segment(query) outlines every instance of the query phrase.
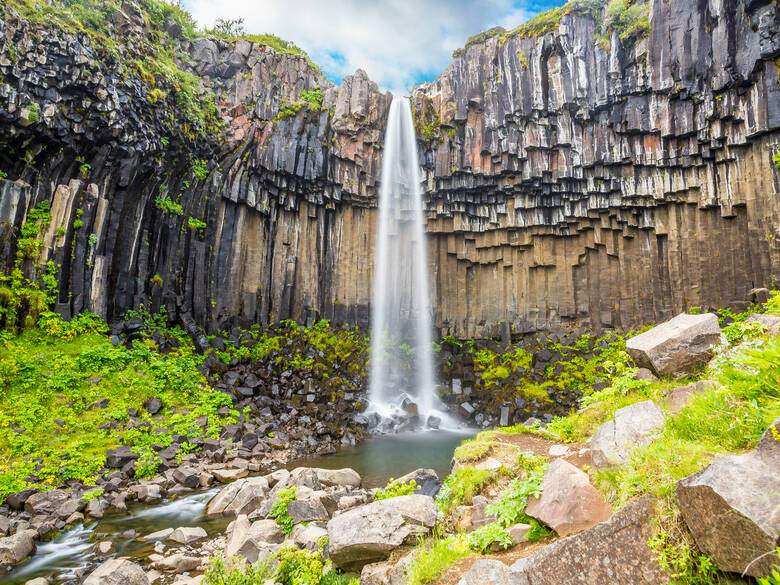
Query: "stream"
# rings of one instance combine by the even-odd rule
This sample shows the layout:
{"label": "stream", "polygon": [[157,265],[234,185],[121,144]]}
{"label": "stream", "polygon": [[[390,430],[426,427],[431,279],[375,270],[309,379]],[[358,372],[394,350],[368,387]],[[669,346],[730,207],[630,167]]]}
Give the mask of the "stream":
{"label": "stream", "polygon": [[[169,528],[188,526],[201,526],[211,538],[224,531],[232,518],[227,517],[207,518],[204,513],[207,503],[223,486],[218,486],[154,504],[128,504],[128,514],[107,516],[99,521],[87,522],[73,526],[50,541],[40,542],[33,556],[0,579],[3,584],[20,585],[37,577],[49,577],[53,583],[68,581],[78,582],[82,580],[85,567],[98,561],[95,550],[96,543],[110,539],[114,547],[111,555],[143,558],[152,553],[154,542],[147,542],[138,537]],[[341,448],[336,454],[306,458],[296,461],[287,468],[306,467],[318,467],[332,469],[351,467],[361,475],[365,488],[383,487],[391,477],[396,478],[418,468],[433,468],[442,480],[449,472],[452,452],[461,441],[471,435],[472,431],[455,432],[439,431],[379,436],[369,438],[355,446]]]}

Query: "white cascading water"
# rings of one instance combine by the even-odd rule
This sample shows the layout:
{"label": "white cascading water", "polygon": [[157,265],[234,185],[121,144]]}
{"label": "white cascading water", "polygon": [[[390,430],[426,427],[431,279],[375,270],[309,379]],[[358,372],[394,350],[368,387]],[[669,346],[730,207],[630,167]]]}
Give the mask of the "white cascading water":
{"label": "white cascading water", "polygon": [[[394,97],[391,106],[385,136],[380,187],[374,290],[372,307],[371,358],[369,394],[370,410],[388,418],[396,413],[405,394],[415,401],[422,422],[437,410],[438,402],[433,362],[431,311],[427,257],[423,220],[422,190],[416,140],[409,99]],[[405,376],[403,354],[412,351],[414,370],[409,377]]]}

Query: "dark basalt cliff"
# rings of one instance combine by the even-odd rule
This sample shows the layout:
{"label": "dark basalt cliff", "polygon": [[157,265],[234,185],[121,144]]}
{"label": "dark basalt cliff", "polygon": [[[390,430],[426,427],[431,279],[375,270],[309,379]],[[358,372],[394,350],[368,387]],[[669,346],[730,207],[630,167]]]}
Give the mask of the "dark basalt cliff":
{"label": "dark basalt cliff", "polygon": [[[780,90],[776,60],[780,55],[780,8],[772,1],[654,1],[649,8],[651,31],[648,38],[624,43],[614,34],[608,50],[595,42],[593,19],[566,15],[557,30],[537,38],[496,38],[468,47],[436,81],[413,90],[426,176],[429,246],[436,321],[442,332],[464,337],[529,332],[566,326],[629,327],[665,318],[688,306],[722,306],[747,301],[751,289],[780,279],[780,176],[771,159],[780,138]],[[384,122],[390,99],[360,71],[336,88],[302,59],[244,40],[232,44],[178,35],[180,67],[197,75],[216,96],[221,127],[194,131],[174,103],[158,100],[149,83],[118,60],[99,57],[84,34],[69,33],[9,15],[0,24],[0,165],[9,178],[0,181],[0,257],[7,270],[14,263],[18,230],[30,209],[48,198],[52,211],[41,259],[59,263],[60,311],[94,310],[112,320],[144,301],[212,330],[230,325],[318,316],[367,325],[372,287],[375,212]],[[304,107],[291,116],[279,113],[318,86],[324,95],[320,112]],[[131,2],[119,17],[129,36],[146,34],[144,22]],[[182,204],[182,214],[166,212],[155,201],[163,195]],[[198,179],[191,160],[207,160],[208,177]]]}

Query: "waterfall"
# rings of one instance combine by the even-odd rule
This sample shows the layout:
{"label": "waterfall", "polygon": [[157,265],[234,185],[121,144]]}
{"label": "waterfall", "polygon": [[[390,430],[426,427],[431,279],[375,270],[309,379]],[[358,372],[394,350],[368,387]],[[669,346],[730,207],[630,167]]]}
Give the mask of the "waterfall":
{"label": "waterfall", "polygon": [[[385,137],[381,175],[375,263],[375,276],[372,309],[370,384],[369,389],[370,410],[384,417],[391,417],[402,405],[404,398],[415,403],[423,424],[439,405],[433,362],[431,310],[426,246],[423,225],[423,210],[421,181],[413,119],[409,99],[394,97],[391,104]],[[412,353],[413,372],[404,372],[405,356]]]}

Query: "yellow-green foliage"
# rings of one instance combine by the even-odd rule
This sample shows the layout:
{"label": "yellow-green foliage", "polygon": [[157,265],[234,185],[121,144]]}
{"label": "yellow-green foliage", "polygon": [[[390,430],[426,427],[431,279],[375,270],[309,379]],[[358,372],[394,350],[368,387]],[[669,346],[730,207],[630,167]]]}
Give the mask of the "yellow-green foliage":
{"label": "yellow-green foliage", "polygon": [[381,500],[406,495],[413,495],[417,487],[416,480],[411,480],[406,483],[396,481],[391,478],[385,487],[376,491],[373,496],[373,500]]}

